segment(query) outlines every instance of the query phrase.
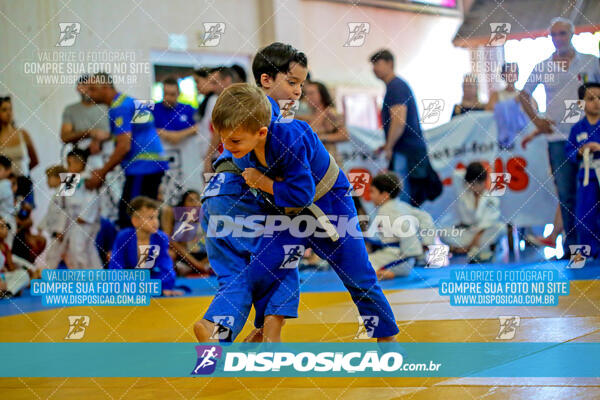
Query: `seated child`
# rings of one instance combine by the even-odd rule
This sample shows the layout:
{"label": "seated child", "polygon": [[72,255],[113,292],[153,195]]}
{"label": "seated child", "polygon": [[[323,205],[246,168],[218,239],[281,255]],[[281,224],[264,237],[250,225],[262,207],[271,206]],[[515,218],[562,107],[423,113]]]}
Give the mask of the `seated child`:
{"label": "seated child", "polygon": [[12,170],[12,161],[8,158],[0,154],[0,215],[10,226],[7,241],[9,244],[14,236],[16,227],[14,197],[13,186],[10,177]]}
{"label": "seated child", "polygon": [[600,257],[600,212],[599,208],[600,196],[600,83],[593,82],[582,85],[578,90],[579,99],[585,101],[584,109],[585,117],[572,126],[569,138],[566,144],[567,154],[572,161],[580,163],[581,168],[577,176],[578,186],[576,200],[576,228],[580,244],[591,246],[589,257],[596,258]]}
{"label": "seated child", "polygon": [[47,211],[45,215],[38,226],[38,230],[46,233],[50,239],[44,251],[36,258],[35,263],[36,269],[40,271],[48,268],[55,269],[63,258],[65,252],[66,244],[64,240],[64,234],[68,218],[67,214],[63,208],[63,197],[58,195],[61,182],[60,174],[67,173],[67,169],[60,165],[50,166],[46,171],[47,184],[50,189],[54,189],[54,193],[51,197],[49,202]]}
{"label": "seated child", "polygon": [[84,173],[89,151],[75,148],[67,154],[67,172],[73,174],[81,174],[78,183],[75,179],[75,190],[69,195],[61,195],[64,210],[68,217],[64,238],[66,249],[66,262],[69,268],[84,269],[102,268],[103,264],[99,256],[95,243],[95,239],[100,227],[100,200],[97,189],[88,189],[85,184],[88,174]]}
{"label": "seated child", "polygon": [[459,233],[455,235],[456,229],[448,228],[442,231],[439,238],[450,247],[451,251],[458,253],[467,253],[469,262],[474,263],[490,262],[493,258],[493,253],[492,249],[501,235],[506,229],[506,224],[500,220],[500,201],[498,197],[488,196],[487,181],[488,173],[480,162],[471,162],[465,170],[456,170],[453,179],[457,196],[456,205],[459,223],[456,227]]}
{"label": "seated child", "polygon": [[159,224],[158,215],[159,204],[154,200],[144,196],[137,196],[128,205],[128,212],[130,216],[132,227],[122,229],[118,234],[114,243],[108,269],[126,269],[145,268],[150,269],[151,279],[161,279],[163,296],[180,296],[184,292],[174,289],[175,277],[172,260],[169,255],[169,239],[166,234],[158,229]]}
{"label": "seated child", "polygon": [[[370,186],[370,192],[371,198],[377,207],[377,217],[389,218],[389,227],[392,227],[392,232],[386,232],[378,228],[377,233],[383,234],[379,241],[380,249],[369,254],[369,260],[377,273],[378,279],[382,280],[409,275],[417,259],[423,257],[423,247],[433,243],[434,236],[426,236],[421,239],[419,232],[425,230],[429,230],[434,227],[433,220],[429,214],[402,201],[397,198],[401,190],[401,181],[393,171],[375,176]],[[395,221],[404,220],[400,225]]]}
{"label": "seated child", "polygon": [[7,222],[0,216],[0,298],[13,296],[18,294],[22,289],[28,286],[30,279],[27,270],[19,268],[13,263],[12,254],[10,247],[5,241],[8,234],[9,228]]}

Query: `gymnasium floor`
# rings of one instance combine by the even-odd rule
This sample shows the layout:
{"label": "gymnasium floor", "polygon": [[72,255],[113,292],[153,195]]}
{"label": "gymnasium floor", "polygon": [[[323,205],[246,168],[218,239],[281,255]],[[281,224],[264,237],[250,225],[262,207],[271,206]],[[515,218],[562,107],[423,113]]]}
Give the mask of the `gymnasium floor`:
{"label": "gymnasium floor", "polygon": [[[600,399],[600,378],[255,378],[0,378],[0,399],[278,399],[285,396],[285,400],[300,399],[487,399]],[[561,297],[558,307],[454,307],[449,305],[448,297],[439,296],[435,282],[448,273],[448,268],[418,271],[404,281],[398,279],[383,285],[394,310],[400,329],[398,340],[402,342],[494,342],[499,329],[498,315],[518,315],[522,319],[513,341],[526,342],[600,342],[600,263],[582,269],[565,271],[570,281],[570,296]],[[0,338],[2,342],[63,342],[68,328],[67,315],[90,315],[90,323],[82,342],[195,342],[191,326],[200,317],[212,298],[203,294],[211,284],[210,280],[200,280],[201,287],[194,287],[186,297],[153,299],[149,307],[77,307],[44,309],[34,304],[37,299],[32,297],[0,302]],[[283,332],[283,341],[302,342],[329,342],[352,341],[357,329],[356,313],[348,295],[329,272],[312,272],[303,274],[303,288],[298,319],[288,321]],[[564,262],[556,262],[552,265],[564,271]],[[251,330],[247,323],[242,336]]]}

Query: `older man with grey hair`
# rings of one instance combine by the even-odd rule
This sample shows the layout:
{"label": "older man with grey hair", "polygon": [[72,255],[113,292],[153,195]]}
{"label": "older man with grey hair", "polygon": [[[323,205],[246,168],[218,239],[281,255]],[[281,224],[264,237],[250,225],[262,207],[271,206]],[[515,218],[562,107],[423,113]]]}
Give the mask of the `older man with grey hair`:
{"label": "older man with grey hair", "polygon": [[[576,109],[578,96],[577,91],[580,85],[587,82],[600,82],[600,70],[598,57],[577,52],[573,46],[572,41],[574,26],[570,20],[563,18],[556,18],[551,21],[549,32],[556,51],[549,57],[535,66],[519,96],[523,108],[537,128],[526,141],[540,134],[544,134],[548,142],[548,151],[551,169],[556,187],[565,235],[565,256],[569,257],[569,245],[577,244],[575,225],[576,177],[578,166],[568,160],[565,147],[572,125],[584,114]],[[546,112],[543,117],[532,107],[531,94],[542,83],[546,93]],[[555,234],[560,233],[559,228],[555,227]]]}

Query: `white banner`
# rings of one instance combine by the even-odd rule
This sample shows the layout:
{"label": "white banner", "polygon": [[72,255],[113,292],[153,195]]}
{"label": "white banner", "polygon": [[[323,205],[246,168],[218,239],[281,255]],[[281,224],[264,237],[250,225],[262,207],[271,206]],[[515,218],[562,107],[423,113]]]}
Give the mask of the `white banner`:
{"label": "white banner", "polygon": [[[444,183],[443,194],[433,202],[426,202],[422,208],[431,213],[439,226],[446,226],[456,223],[454,201],[457,196],[452,185],[453,170],[464,167],[474,160],[483,162],[491,173],[511,173],[511,178],[505,193],[501,198],[502,219],[521,227],[530,226],[542,226],[553,221],[557,203],[554,185],[550,170],[545,139],[540,137],[529,143],[525,151],[521,145],[521,138],[517,138],[515,146],[507,150],[499,148],[497,141],[497,128],[492,112],[473,112],[453,118],[450,122],[425,132],[426,139],[431,163]],[[338,149],[346,174],[367,171],[373,176],[386,167],[387,163],[380,157],[373,157],[373,151],[383,143],[383,133],[379,131],[370,131],[359,128],[350,127],[351,141],[339,145]],[[372,210],[372,203],[368,203],[368,188],[361,194],[366,211]],[[523,131],[528,132],[533,131],[533,124]]]}

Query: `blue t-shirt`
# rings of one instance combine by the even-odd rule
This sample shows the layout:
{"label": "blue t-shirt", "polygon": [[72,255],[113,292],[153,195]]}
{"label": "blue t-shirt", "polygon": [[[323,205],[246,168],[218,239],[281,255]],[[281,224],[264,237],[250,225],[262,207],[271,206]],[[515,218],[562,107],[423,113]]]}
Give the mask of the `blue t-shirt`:
{"label": "blue t-shirt", "polygon": [[166,106],[164,102],[160,102],[155,105],[153,112],[156,129],[164,129],[172,131],[179,131],[190,127],[195,124],[194,115],[196,111],[192,106],[185,104],[178,103],[173,107]]}
{"label": "blue t-shirt", "polygon": [[[582,162],[582,157],[578,154],[578,150],[587,143],[592,142],[596,142],[600,143],[600,120],[595,125],[591,125],[586,116],[572,126],[569,137],[565,144],[567,156],[571,162]],[[591,153],[592,158],[596,159],[600,158],[600,152]],[[583,180],[584,173],[584,169],[579,170],[578,177]],[[592,169],[590,171],[590,176],[596,172]]]}
{"label": "blue t-shirt", "polygon": [[116,135],[131,133],[131,148],[122,161],[121,165],[126,175],[144,175],[162,172],[168,169],[168,164],[158,135],[155,128],[153,114],[148,106],[122,93],[117,93],[109,109],[109,119],[111,134]]}
{"label": "blue t-shirt", "polygon": [[416,102],[412,91],[406,82],[398,77],[394,77],[386,86],[386,92],[383,100],[383,104],[381,114],[384,131],[387,139],[389,133],[389,129],[391,121],[390,108],[395,105],[405,105],[407,108],[406,123],[405,130],[394,146],[394,152],[399,152],[405,154],[410,154],[416,150],[422,151],[426,148],[422,134]]}
{"label": "blue t-shirt", "polygon": [[[150,245],[159,247],[153,249],[155,259],[153,267],[150,270],[151,279],[160,279],[162,282],[162,289],[170,290],[174,287],[175,279],[175,273],[172,260],[168,253],[169,247],[169,238],[164,232],[160,230],[150,236]],[[135,269],[138,264],[138,248],[136,232],[135,228],[125,228],[118,233],[113,245],[111,257],[108,268],[111,269]]]}

